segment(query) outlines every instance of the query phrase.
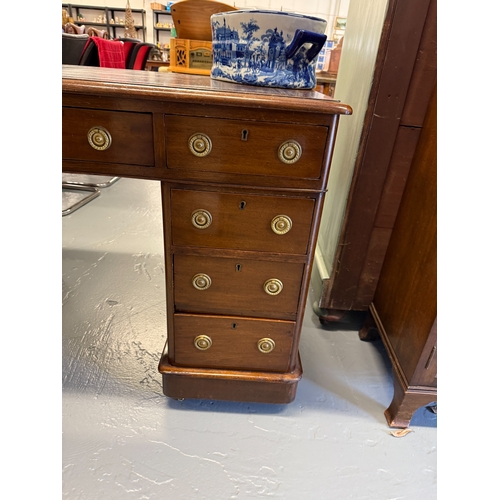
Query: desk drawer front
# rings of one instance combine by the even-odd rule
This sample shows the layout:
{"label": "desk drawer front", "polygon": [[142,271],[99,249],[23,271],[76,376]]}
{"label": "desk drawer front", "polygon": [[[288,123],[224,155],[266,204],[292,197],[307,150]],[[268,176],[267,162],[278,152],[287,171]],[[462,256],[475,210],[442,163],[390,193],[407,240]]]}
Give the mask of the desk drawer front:
{"label": "desk drawer front", "polygon": [[174,319],[175,336],[174,359],[175,365],[202,368],[231,369],[244,370],[259,370],[275,372],[285,372],[289,368],[295,323],[288,321],[278,321],[225,316],[214,316],[175,314]]}
{"label": "desk drawer front", "polygon": [[62,123],[63,159],[89,161],[107,163],[117,163],[150,166],[154,166],[153,125],[152,114],[145,113],[118,112],[71,108],[63,108]]}
{"label": "desk drawer front", "polygon": [[303,273],[303,264],[194,256],[174,255],[174,301],[176,311],[227,314],[231,314],[244,316],[286,319],[295,319]]}
{"label": "desk drawer front", "polygon": [[176,216],[172,218],[172,240],[174,245],[219,248],[233,248],[241,250],[250,250],[279,253],[306,254],[308,245],[315,203],[315,199],[249,195],[242,193],[221,193],[172,189],[171,194],[171,211]]}
{"label": "desk drawer front", "polygon": [[[167,168],[201,171],[248,174],[315,179],[320,178],[328,127],[271,123],[182,116],[166,115]],[[198,147],[194,142],[194,153],[190,144],[190,137],[200,135],[202,141],[206,141],[206,150],[201,141]],[[280,160],[280,148],[283,144],[281,155],[286,161]],[[294,143],[287,148],[290,142]]]}

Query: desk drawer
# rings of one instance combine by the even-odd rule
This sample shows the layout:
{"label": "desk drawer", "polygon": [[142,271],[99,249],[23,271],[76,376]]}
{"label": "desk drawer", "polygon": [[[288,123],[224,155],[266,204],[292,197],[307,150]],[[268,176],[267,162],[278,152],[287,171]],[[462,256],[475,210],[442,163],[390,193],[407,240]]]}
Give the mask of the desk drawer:
{"label": "desk drawer", "polygon": [[[167,165],[169,169],[182,169],[192,171],[204,171],[315,179],[319,178],[321,174],[324,151],[329,127],[222,119],[167,115],[166,120]],[[190,148],[190,140],[194,135],[201,140],[198,144],[194,138]],[[283,145],[281,157],[287,162],[280,160],[280,149]]]}
{"label": "desk drawer", "polygon": [[79,160],[96,162],[154,166],[153,125],[152,114],[146,113],[118,112],[86,109],[68,108],[63,108],[62,121],[62,155],[64,160]]}
{"label": "desk drawer", "polygon": [[174,347],[174,365],[205,368],[248,370],[260,370],[274,372],[285,372],[289,369],[295,323],[288,321],[278,321],[225,316],[218,316],[175,314],[174,319],[175,338]]}
{"label": "desk drawer", "polygon": [[255,317],[264,317],[295,320],[303,273],[303,264],[238,259],[175,255],[174,260],[174,299],[176,311],[224,314],[230,314]]}
{"label": "desk drawer", "polygon": [[250,250],[279,253],[306,254],[308,247],[315,203],[315,199],[240,194],[172,189],[171,196],[172,224],[172,245],[218,248],[232,248],[240,250]]}

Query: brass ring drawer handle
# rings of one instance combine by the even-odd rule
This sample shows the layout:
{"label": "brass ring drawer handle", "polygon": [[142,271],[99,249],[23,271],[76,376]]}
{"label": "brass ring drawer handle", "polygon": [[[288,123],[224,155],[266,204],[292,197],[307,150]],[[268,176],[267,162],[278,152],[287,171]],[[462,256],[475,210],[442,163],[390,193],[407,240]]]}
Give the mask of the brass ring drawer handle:
{"label": "brass ring drawer handle", "polygon": [[112,138],[110,132],[102,126],[97,126],[90,129],[87,134],[88,142],[94,149],[102,151],[107,149],[111,146]]}
{"label": "brass ring drawer handle", "polygon": [[280,294],[283,289],[283,284],[279,279],[273,278],[274,279],[270,279],[265,282],[263,287],[265,292],[270,295],[274,296]]}
{"label": "brass ring drawer handle", "polygon": [[283,235],[290,231],[292,226],[292,222],[291,218],[285,215],[278,215],[273,218],[271,222],[271,228],[273,232],[279,235]]}
{"label": "brass ring drawer handle", "polygon": [[194,344],[197,349],[202,350],[206,350],[210,348],[212,344],[212,341],[210,337],[205,335],[198,335],[194,340]]}
{"label": "brass ring drawer handle", "polygon": [[259,351],[265,354],[270,353],[275,347],[275,342],[270,338],[263,338],[259,340],[257,344]]}
{"label": "brass ring drawer handle", "polygon": [[293,140],[289,140],[281,144],[278,150],[278,154],[280,161],[286,164],[292,164],[296,162],[300,159],[302,153],[302,149],[299,143]]}
{"label": "brass ring drawer handle", "polygon": [[209,275],[202,273],[200,273],[193,276],[192,280],[192,284],[196,289],[201,290],[206,290],[210,287],[212,283],[211,279]]}
{"label": "brass ring drawer handle", "polygon": [[206,134],[201,133],[197,133],[190,136],[188,142],[189,148],[192,154],[198,157],[203,157],[208,155],[211,151],[212,147],[212,143],[210,139]]}
{"label": "brass ring drawer handle", "polygon": [[202,209],[197,209],[192,213],[191,218],[192,224],[198,229],[206,229],[211,225],[212,221],[212,216],[209,211]]}

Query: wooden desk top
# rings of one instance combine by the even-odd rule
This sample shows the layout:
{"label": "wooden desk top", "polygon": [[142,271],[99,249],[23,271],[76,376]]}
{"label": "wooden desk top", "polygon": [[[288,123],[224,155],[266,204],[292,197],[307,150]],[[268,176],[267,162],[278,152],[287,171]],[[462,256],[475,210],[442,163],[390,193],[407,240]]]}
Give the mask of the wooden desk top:
{"label": "wooden desk top", "polygon": [[272,88],[235,84],[212,79],[205,76],[164,72],[138,71],[70,65],[62,65],[62,90],[66,93],[132,98],[159,100],[174,100],[181,103],[223,104],[227,106],[274,109],[330,114],[348,115],[352,114],[352,107],[313,90],[296,90]]}

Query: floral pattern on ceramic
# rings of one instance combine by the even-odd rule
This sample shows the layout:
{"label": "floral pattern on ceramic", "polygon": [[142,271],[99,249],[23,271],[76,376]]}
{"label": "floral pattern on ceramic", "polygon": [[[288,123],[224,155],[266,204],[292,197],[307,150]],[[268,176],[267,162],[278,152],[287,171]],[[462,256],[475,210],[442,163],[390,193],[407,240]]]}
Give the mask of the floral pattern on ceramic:
{"label": "floral pattern on ceramic", "polygon": [[316,77],[315,73],[317,57],[327,38],[325,34],[327,23],[324,19],[292,13],[257,10],[239,10],[211,15],[213,64],[210,75],[214,79],[259,86],[300,89],[313,89],[316,85]]}

